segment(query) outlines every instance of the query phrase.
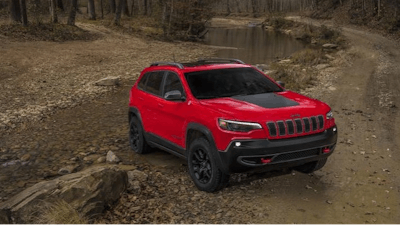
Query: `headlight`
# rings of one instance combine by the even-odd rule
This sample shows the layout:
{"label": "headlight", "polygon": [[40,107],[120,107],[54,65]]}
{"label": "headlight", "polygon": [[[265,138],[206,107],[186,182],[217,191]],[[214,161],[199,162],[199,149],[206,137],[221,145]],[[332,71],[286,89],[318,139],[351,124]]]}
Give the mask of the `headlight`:
{"label": "headlight", "polygon": [[246,132],[257,129],[262,129],[262,126],[258,123],[243,122],[227,120],[222,119],[218,119],[218,123],[221,128],[225,130],[242,132]]}
{"label": "headlight", "polygon": [[326,119],[328,120],[333,119],[333,115],[332,111],[329,111],[326,115]]}

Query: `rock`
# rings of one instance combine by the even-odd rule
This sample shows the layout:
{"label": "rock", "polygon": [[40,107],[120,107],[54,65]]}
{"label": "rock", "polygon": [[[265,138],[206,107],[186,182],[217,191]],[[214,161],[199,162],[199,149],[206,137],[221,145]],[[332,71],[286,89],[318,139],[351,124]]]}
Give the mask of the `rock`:
{"label": "rock", "polygon": [[289,59],[283,59],[285,60],[281,60],[277,63],[282,64],[290,63],[292,61]]}
{"label": "rock", "polygon": [[331,44],[327,43],[329,44],[325,44],[321,47],[328,49],[334,49],[338,48],[338,45],[334,44]]}
{"label": "rock", "polygon": [[95,82],[95,85],[100,86],[113,86],[120,85],[120,82],[121,78],[119,77],[107,77],[105,78],[104,78],[100,80]]}
{"label": "rock", "polygon": [[326,54],[325,57],[331,60],[334,60],[336,58],[328,54]]}
{"label": "rock", "polygon": [[331,86],[327,88],[331,91],[335,91],[337,89],[335,87]]}
{"label": "rock", "polygon": [[143,182],[147,181],[148,177],[149,176],[145,173],[141,171],[137,170],[132,170],[134,171],[129,171],[127,172],[129,184],[130,183],[136,180],[137,180],[141,182]]}
{"label": "rock", "polygon": [[108,167],[93,167],[77,173],[67,175],[48,181],[41,182],[21,192],[7,201],[0,204],[0,222],[2,222],[4,210],[9,210],[11,214],[10,218],[16,223],[40,223],[35,220],[40,212],[41,207],[46,203],[55,202],[53,201],[61,200],[67,203],[80,214],[87,218],[91,219],[95,216],[103,212],[105,208],[118,200],[127,187],[128,181],[126,172],[114,167],[106,166]]}
{"label": "rock", "polygon": [[328,64],[318,64],[320,65],[316,65],[315,68],[318,70],[322,70],[331,66]]}
{"label": "rock", "polygon": [[108,151],[106,158],[106,161],[109,163],[116,163],[120,162],[120,160],[112,151]]}
{"label": "rock", "polygon": [[59,170],[58,173],[60,175],[64,175],[69,174],[74,172],[77,167],[78,166],[70,165],[65,167],[64,167]]}
{"label": "rock", "polygon": [[25,154],[19,159],[23,162],[28,161],[31,157],[31,155],[29,154]]}
{"label": "rock", "polygon": [[96,163],[102,163],[106,162],[106,157],[102,156],[103,157],[99,157],[96,161],[98,162]]}

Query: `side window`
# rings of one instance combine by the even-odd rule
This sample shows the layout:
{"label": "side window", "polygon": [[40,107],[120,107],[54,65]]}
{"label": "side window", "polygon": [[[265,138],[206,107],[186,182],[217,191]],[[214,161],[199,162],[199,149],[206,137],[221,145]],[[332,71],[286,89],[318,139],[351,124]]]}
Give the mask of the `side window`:
{"label": "side window", "polygon": [[146,90],[145,89],[146,82],[148,78],[150,73],[146,73],[146,75],[145,73],[141,79],[138,84],[138,88],[142,90]]}
{"label": "side window", "polygon": [[176,74],[172,72],[168,72],[167,75],[165,82],[163,97],[167,92],[175,90],[179,90],[182,94],[184,97],[184,94],[183,87],[177,74]]}
{"label": "side window", "polygon": [[161,84],[163,79],[164,71],[160,71],[158,72],[153,72],[149,74],[148,81],[147,80],[145,91],[156,95],[161,96]]}

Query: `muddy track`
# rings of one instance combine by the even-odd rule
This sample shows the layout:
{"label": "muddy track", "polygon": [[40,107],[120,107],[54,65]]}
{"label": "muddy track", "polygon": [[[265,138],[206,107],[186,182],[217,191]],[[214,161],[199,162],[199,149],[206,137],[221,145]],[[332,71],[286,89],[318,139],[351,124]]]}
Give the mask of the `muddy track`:
{"label": "muddy track", "polygon": [[[342,28],[351,45],[342,67],[330,71],[332,78],[330,84],[333,88],[328,91],[323,83],[306,93],[327,102],[333,108],[339,131],[339,142],[335,152],[322,170],[309,175],[294,173],[275,177],[271,173],[268,178],[256,179],[242,175],[233,176],[229,187],[215,194],[208,194],[197,191],[187,174],[185,162],[168,154],[159,151],[143,156],[136,155],[129,148],[127,140],[127,107],[128,91],[135,78],[126,76],[122,86],[114,89],[88,103],[83,103],[74,107],[56,111],[50,116],[42,121],[30,122],[0,137],[1,156],[8,155],[9,160],[20,160],[23,155],[29,154],[29,159],[0,169],[0,202],[36,182],[58,176],[57,171],[62,167],[74,165],[76,170],[80,170],[94,163],[109,150],[114,151],[122,160],[122,164],[133,165],[149,174],[149,183],[124,195],[119,203],[97,221],[103,223],[298,223],[396,223],[400,222],[399,203],[400,184],[398,180],[399,172],[399,116],[400,99],[399,95],[400,69],[397,64],[400,60],[400,51],[398,44],[380,36],[350,28]],[[103,44],[110,51],[114,44],[109,38]]]}

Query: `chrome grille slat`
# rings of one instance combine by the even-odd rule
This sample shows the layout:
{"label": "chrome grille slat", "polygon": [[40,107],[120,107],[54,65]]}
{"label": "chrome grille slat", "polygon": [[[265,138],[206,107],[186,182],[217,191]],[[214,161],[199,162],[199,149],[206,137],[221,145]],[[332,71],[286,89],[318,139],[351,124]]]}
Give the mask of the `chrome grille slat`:
{"label": "chrome grille slat", "polygon": [[270,121],[266,123],[271,137],[283,136],[299,134],[304,134],[312,132],[315,132],[319,130],[323,130],[324,126],[324,116],[322,115],[317,115],[319,116],[315,116],[299,118],[293,120],[291,119],[283,121]]}

